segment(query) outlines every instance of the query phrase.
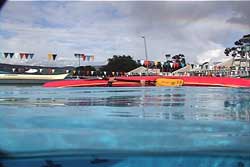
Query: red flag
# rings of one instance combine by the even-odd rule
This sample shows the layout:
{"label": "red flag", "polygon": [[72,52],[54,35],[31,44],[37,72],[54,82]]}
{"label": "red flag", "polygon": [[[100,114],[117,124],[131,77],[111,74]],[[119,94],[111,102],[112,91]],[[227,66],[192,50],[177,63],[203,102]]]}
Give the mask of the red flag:
{"label": "red flag", "polygon": [[86,60],[86,56],[84,54],[81,55],[83,60],[84,62]]}
{"label": "red flag", "polygon": [[20,59],[23,59],[25,54],[23,53],[18,54],[20,55]]}
{"label": "red flag", "polygon": [[25,53],[27,54],[24,54],[26,59],[28,59],[29,54]]}

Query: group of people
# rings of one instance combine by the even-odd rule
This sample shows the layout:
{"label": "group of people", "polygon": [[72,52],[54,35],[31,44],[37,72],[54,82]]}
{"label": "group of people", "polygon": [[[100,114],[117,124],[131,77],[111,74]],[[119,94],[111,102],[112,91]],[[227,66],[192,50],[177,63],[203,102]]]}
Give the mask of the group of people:
{"label": "group of people", "polygon": [[143,64],[138,64],[143,66],[146,67],[155,69],[157,68],[161,70],[163,72],[172,72],[177,70],[186,66],[186,64],[185,60],[180,60],[172,61],[174,60],[169,60],[163,63],[159,62],[158,64],[148,63],[150,64],[145,63]]}

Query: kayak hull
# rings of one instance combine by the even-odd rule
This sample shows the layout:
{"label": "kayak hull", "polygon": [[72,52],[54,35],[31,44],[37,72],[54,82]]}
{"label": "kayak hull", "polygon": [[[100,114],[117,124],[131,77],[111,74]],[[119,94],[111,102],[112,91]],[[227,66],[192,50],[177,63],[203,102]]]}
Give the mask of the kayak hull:
{"label": "kayak hull", "polygon": [[160,78],[173,79],[180,79],[184,81],[183,86],[206,86],[225,87],[243,87],[250,88],[250,79],[240,78],[221,77],[205,77],[187,76],[133,76],[129,77],[119,77],[115,78],[116,80],[121,81],[139,81],[143,80],[146,82],[151,82],[155,81]]}
{"label": "kayak hull", "polygon": [[190,76],[192,77],[176,76],[132,76],[128,77],[116,77],[114,81],[110,82],[107,80],[93,79],[95,80],[85,80],[81,79],[77,80],[64,80],[48,82],[43,85],[45,87],[130,87],[151,86],[155,86],[157,78],[158,79],[171,79],[182,80],[183,82],[182,86],[202,86],[225,87],[246,88],[250,88],[250,80],[242,78],[217,77],[196,77]]}
{"label": "kayak hull", "polygon": [[108,85],[108,81],[106,80],[84,80],[81,79],[77,80],[66,80],[56,81],[48,82],[43,85],[43,87],[55,87],[59,88],[70,87],[99,87],[97,86],[103,87]]}
{"label": "kayak hull", "polygon": [[84,80],[78,79],[80,80],[64,80],[58,81],[48,82],[43,85],[45,87],[55,87],[59,88],[70,87],[137,87],[141,86],[140,82],[136,82],[118,81],[110,82],[107,80]]}

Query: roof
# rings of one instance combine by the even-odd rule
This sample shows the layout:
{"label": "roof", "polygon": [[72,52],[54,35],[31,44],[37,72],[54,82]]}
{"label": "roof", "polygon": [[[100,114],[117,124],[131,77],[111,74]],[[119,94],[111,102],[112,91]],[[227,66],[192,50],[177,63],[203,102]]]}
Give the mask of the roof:
{"label": "roof", "polygon": [[187,64],[189,65],[187,65],[184,67],[173,72],[173,74],[180,73],[188,72],[191,71],[192,68],[191,65]]}
{"label": "roof", "polygon": [[217,67],[231,67],[233,63],[233,58],[230,59],[221,63],[214,65]]}
{"label": "roof", "polygon": [[139,74],[142,73],[146,73],[147,72],[147,68],[146,68],[142,66],[139,67],[131,71],[128,72],[131,73],[135,73]]}

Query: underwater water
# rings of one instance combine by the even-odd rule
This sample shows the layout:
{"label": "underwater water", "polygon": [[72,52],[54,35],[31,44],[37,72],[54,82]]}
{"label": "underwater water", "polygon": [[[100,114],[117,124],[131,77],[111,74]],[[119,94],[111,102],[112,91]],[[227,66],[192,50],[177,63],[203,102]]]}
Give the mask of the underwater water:
{"label": "underwater water", "polygon": [[157,166],[168,167],[184,167],[188,166],[207,167],[250,167],[250,89],[221,88],[205,87],[151,87],[129,88],[76,88],[48,89],[37,86],[31,87],[17,87],[0,86],[0,167],[30,166],[35,167],[66,167],[70,166],[109,167],[153,167]]}

